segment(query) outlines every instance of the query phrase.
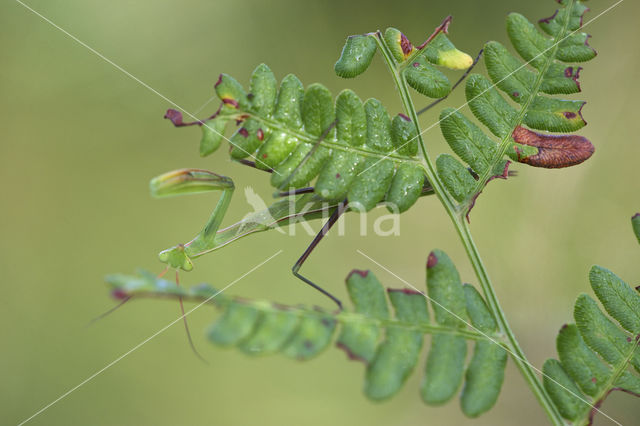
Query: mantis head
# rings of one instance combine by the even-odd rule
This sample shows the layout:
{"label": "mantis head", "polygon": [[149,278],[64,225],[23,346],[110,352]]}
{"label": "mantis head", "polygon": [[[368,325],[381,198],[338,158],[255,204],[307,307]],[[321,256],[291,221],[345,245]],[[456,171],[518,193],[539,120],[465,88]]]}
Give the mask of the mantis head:
{"label": "mantis head", "polygon": [[172,268],[177,269],[181,269],[187,272],[193,270],[193,264],[190,258],[185,252],[185,247],[183,244],[179,244],[171,248],[161,251],[158,255],[159,260],[167,265]]}

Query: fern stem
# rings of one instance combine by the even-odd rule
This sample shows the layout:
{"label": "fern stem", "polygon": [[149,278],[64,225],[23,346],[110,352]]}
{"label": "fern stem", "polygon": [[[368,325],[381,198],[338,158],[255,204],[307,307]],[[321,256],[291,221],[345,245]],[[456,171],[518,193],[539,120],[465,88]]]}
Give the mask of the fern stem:
{"label": "fern stem", "polygon": [[487,301],[501,332],[505,335],[511,356],[532,391],[554,425],[564,425],[565,423],[560,414],[548,395],[531,364],[527,359],[515,335],[508,324],[506,317],[499,303],[497,296],[477,248],[473,239],[467,222],[460,218],[455,225],[482,288],[485,298]]}
{"label": "fern stem", "polygon": [[[473,267],[491,311],[505,339],[505,345],[529,387],[534,394],[553,425],[565,425],[564,421],[544,388],[533,367],[527,360],[525,355],[508,323],[503,310],[500,305],[492,284],[464,217],[465,215],[445,189],[427,152],[419,125],[417,112],[409,91],[407,83],[399,71],[399,67],[384,39],[378,31],[376,39],[386,63],[391,73],[406,111],[418,129],[418,143],[422,152],[424,173],[453,223]],[[506,145],[500,150],[502,159],[506,150]],[[542,80],[536,81],[538,89]],[[573,0],[571,0],[569,8],[573,6]]]}

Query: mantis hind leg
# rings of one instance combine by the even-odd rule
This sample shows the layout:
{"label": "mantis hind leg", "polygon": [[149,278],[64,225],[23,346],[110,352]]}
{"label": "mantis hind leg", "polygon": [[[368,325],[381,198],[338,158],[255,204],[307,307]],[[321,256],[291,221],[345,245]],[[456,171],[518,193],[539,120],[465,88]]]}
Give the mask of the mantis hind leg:
{"label": "mantis hind leg", "polygon": [[338,298],[309,279],[299,273],[299,270],[315,248],[341,216],[346,210],[348,203],[347,199],[346,199],[338,205],[332,214],[319,232],[314,238],[308,247],[293,266],[292,269],[292,274],[305,283],[331,299],[335,303],[337,304],[340,310],[342,310],[342,303]]}

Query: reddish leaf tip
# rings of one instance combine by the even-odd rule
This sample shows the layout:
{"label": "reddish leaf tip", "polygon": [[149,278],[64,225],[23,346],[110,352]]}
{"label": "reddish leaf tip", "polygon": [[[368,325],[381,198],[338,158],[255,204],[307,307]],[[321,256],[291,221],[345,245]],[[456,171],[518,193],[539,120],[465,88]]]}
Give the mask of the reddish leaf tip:
{"label": "reddish leaf tip", "polygon": [[222,82],[223,74],[220,74],[218,78],[218,79],[214,85],[214,88],[217,88]]}
{"label": "reddish leaf tip", "polygon": [[438,259],[434,252],[433,251],[429,254],[427,262],[427,268],[432,268],[437,265],[438,261]]}
{"label": "reddish leaf tip", "polygon": [[348,274],[347,278],[347,282],[354,274],[360,275],[363,278],[367,278],[369,271],[367,270],[362,270],[354,269]]}
{"label": "reddish leaf tip", "polygon": [[117,289],[112,290],[111,294],[111,298],[112,297],[117,300],[123,300],[128,298],[129,296],[129,294],[124,290],[119,288]]}
{"label": "reddish leaf tip", "polygon": [[422,295],[424,294],[420,292],[413,289],[405,288],[387,288],[387,292],[390,293],[398,293],[398,292],[409,295]]}

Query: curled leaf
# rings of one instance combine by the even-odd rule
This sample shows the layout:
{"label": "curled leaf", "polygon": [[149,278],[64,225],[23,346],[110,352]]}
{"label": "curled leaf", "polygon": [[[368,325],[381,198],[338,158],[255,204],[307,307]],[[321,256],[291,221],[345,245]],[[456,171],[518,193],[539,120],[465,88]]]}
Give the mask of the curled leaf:
{"label": "curled leaf", "polygon": [[387,28],[384,34],[385,41],[391,50],[394,56],[397,61],[402,62],[405,60],[414,52],[415,48],[406,36],[402,32],[395,28]]}
{"label": "curled leaf", "polygon": [[521,126],[517,126],[512,135],[514,141],[520,144],[539,148],[537,154],[524,156],[518,152],[518,148],[516,146],[516,161],[528,164],[536,167],[553,168],[561,168],[568,167],[582,163],[590,157],[594,153],[595,149],[591,142],[583,136],[575,135],[547,135],[531,131]]}

